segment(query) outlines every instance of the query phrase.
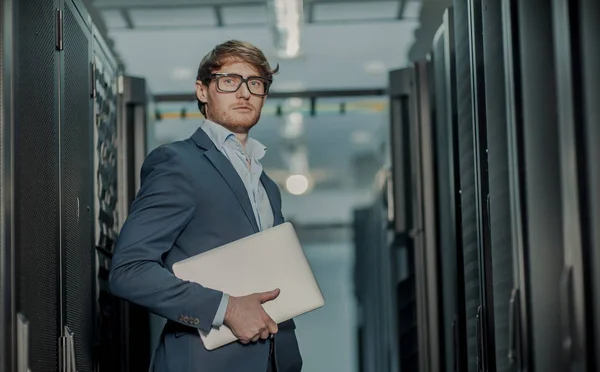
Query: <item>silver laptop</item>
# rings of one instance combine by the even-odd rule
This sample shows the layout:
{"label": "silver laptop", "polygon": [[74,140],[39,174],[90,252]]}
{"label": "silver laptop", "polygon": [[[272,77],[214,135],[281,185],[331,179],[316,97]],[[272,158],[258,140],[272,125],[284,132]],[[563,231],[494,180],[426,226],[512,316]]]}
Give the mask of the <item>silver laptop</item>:
{"label": "silver laptop", "polygon": [[[198,283],[205,287],[222,291],[232,296],[242,296],[254,293],[270,291],[279,288],[281,292],[276,299],[262,304],[265,310],[277,324],[324,306],[324,298],[304,253],[292,224],[288,222],[189,258],[174,264],[173,269],[175,275],[181,279]],[[213,329],[207,334],[199,333],[206,349],[212,350],[237,340],[229,328],[224,325],[217,329]]]}

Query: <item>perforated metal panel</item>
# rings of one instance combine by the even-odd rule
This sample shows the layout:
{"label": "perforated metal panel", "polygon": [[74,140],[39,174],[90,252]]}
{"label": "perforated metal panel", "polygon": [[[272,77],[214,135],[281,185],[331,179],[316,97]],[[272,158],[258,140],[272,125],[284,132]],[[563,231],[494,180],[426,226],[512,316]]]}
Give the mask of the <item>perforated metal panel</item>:
{"label": "perforated metal panel", "polygon": [[475,187],[473,131],[472,116],[472,104],[470,54],[469,45],[468,12],[466,1],[454,1],[454,8],[457,92],[458,124],[459,168],[461,190],[462,222],[462,234],[464,269],[465,303],[466,310],[467,330],[468,371],[477,371],[477,326],[476,319],[478,306],[480,305],[480,284],[478,260],[477,229]]}
{"label": "perforated metal panel", "polygon": [[494,319],[496,347],[496,367],[498,372],[511,370],[508,358],[508,332],[509,322],[508,315],[510,297],[513,286],[513,267],[509,186],[505,91],[503,45],[497,41],[502,39],[501,3],[497,1],[484,0],[482,5],[486,92],[487,130],[489,176],[491,249],[493,270]]}
{"label": "perforated metal panel", "polygon": [[58,370],[57,342],[59,334],[58,274],[59,270],[59,215],[58,182],[59,173],[58,150],[58,128],[56,96],[57,82],[55,78],[56,71],[55,32],[55,10],[51,1],[41,0],[30,0],[18,2],[18,27],[16,103],[15,144],[15,180],[14,199],[16,215],[15,225],[17,298],[17,311],[22,312],[30,323],[30,369],[37,372],[54,372]]}
{"label": "perforated metal panel", "polygon": [[93,371],[93,351],[95,315],[93,306],[94,296],[94,251],[91,220],[92,184],[91,133],[90,60],[89,41],[90,31],[81,27],[79,14],[70,6],[64,6],[64,32],[65,36],[64,59],[64,119],[61,132],[62,170],[62,195],[64,210],[64,228],[63,249],[66,259],[65,288],[66,296],[65,323],[74,334],[77,367],[79,371]]}

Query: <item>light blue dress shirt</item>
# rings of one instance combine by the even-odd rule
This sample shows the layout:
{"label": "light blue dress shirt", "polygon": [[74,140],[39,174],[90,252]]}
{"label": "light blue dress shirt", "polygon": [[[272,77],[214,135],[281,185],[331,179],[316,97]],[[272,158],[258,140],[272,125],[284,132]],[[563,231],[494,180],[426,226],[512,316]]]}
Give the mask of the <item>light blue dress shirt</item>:
{"label": "light blue dress shirt", "polygon": [[[208,120],[203,120],[200,126],[206,133],[215,145],[218,150],[230,161],[245,185],[260,232],[261,231],[272,227],[274,222],[274,218],[271,206],[265,189],[260,181],[260,177],[263,171],[260,161],[264,156],[266,152],[266,147],[256,140],[252,138],[248,137],[246,143],[245,152],[241,143],[237,138],[234,133],[222,126]],[[229,295],[224,293],[219,307],[213,321],[213,327],[220,327],[223,323],[229,299]]]}

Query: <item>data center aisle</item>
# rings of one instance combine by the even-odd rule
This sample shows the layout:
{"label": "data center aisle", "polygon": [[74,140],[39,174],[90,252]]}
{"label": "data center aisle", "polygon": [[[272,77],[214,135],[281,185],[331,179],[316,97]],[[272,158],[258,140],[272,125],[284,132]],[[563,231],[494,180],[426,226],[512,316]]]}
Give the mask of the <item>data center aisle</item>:
{"label": "data center aisle", "polygon": [[354,250],[352,242],[341,242],[303,245],[307,257],[320,286],[326,301],[325,306],[320,309],[296,318],[298,343],[304,360],[303,372],[353,372],[357,371],[356,308],[353,285],[352,274],[354,259]]}

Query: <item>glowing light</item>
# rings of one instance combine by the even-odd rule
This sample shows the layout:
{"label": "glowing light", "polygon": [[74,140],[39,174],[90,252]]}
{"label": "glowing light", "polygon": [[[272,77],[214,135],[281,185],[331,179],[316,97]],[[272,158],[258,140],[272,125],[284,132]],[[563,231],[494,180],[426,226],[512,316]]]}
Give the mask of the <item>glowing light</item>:
{"label": "glowing light", "polygon": [[309,186],[309,181],[307,177],[303,175],[298,174],[296,175],[291,175],[287,178],[286,183],[286,188],[291,194],[295,195],[299,195],[303,194],[308,190]]}

